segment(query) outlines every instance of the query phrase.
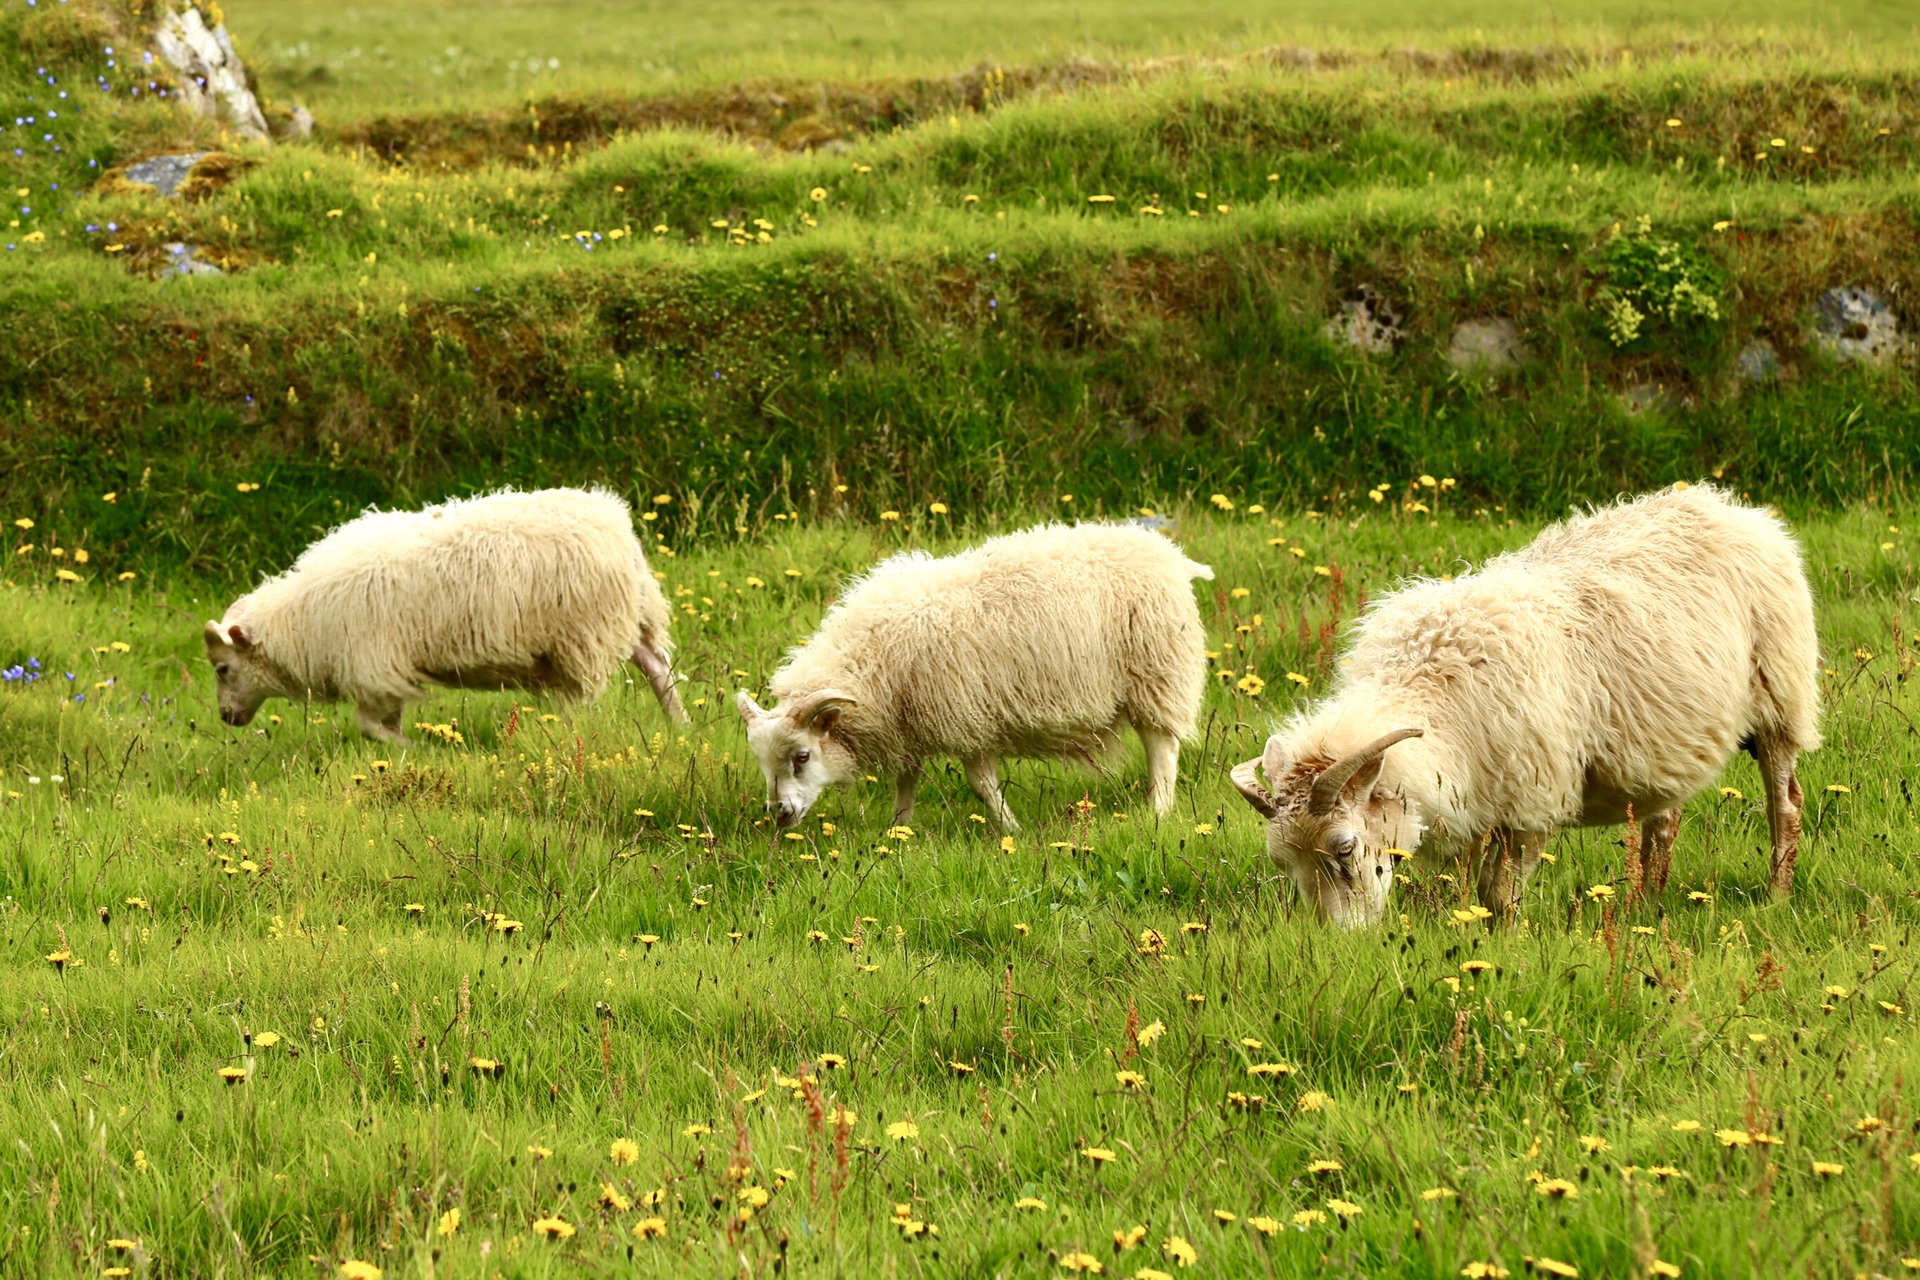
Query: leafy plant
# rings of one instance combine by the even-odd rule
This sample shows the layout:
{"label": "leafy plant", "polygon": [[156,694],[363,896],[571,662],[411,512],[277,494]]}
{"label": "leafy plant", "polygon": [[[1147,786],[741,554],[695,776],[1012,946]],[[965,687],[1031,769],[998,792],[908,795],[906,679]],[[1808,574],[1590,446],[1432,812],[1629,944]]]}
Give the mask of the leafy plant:
{"label": "leafy plant", "polygon": [[1658,331],[1678,333],[1690,326],[1717,324],[1722,317],[1719,299],[1725,280],[1718,267],[1696,247],[1654,235],[1650,217],[1642,215],[1631,232],[1616,232],[1608,241],[1602,256],[1606,282],[1596,294],[1595,303],[1611,343],[1623,348]]}

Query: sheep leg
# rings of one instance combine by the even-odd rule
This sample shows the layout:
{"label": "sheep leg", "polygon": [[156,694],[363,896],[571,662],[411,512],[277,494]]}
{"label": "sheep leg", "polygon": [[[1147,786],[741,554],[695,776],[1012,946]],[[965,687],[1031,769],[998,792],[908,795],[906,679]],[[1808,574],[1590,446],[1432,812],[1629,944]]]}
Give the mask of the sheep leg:
{"label": "sheep leg", "polygon": [[666,653],[651,646],[644,640],[635,646],[631,658],[644,674],[666,713],[673,722],[685,724],[690,719],[683,705]]}
{"label": "sheep leg", "polygon": [[1769,886],[1773,894],[1784,895],[1791,891],[1800,834],[1804,797],[1794,769],[1798,752],[1791,744],[1773,735],[1758,735],[1758,757],[1766,788],[1771,842],[1771,870]]}
{"label": "sheep leg", "polygon": [[356,718],[359,729],[368,738],[399,745],[407,741],[401,726],[404,704],[396,699],[364,699],[356,707]]}
{"label": "sheep leg", "polygon": [[904,825],[911,822],[915,805],[915,794],[920,766],[916,762],[900,774],[896,780],[896,796],[893,821],[897,825]]}
{"label": "sheep leg", "polygon": [[1548,835],[1542,831],[1516,831],[1498,827],[1491,833],[1477,876],[1476,891],[1481,905],[1491,912],[1495,924],[1509,924],[1517,914],[1518,903],[1526,884],[1540,863]]}
{"label": "sheep leg", "polygon": [[1663,893],[1670,873],[1672,852],[1682,816],[1677,808],[1654,815],[1646,824],[1644,830],[1645,848],[1643,885],[1647,896]]}
{"label": "sheep leg", "polygon": [[1019,825],[1004,801],[997,775],[997,763],[992,757],[981,757],[965,762],[965,776],[972,790],[988,809],[993,820],[1001,830],[1009,832],[1017,830]]}
{"label": "sheep leg", "polygon": [[1173,733],[1156,727],[1136,725],[1136,731],[1145,749],[1147,766],[1149,799],[1155,812],[1160,815],[1166,815],[1174,807],[1179,761],[1179,741]]}

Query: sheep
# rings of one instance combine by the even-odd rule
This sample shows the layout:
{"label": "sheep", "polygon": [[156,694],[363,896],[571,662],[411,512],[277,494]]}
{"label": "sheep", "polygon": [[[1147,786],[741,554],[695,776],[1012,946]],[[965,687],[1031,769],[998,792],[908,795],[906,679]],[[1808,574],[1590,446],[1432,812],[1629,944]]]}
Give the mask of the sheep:
{"label": "sheep", "polygon": [[504,491],[410,511],[368,511],[309,546],[286,573],[270,578],[203,627],[207,653],[216,673],[221,718],[244,727],[270,696],[355,700],[358,726],[369,738],[403,743],[402,711],[429,683],[475,688],[525,687],[591,701],[621,661],[631,659],[645,675],[669,717],[686,721],[670,664],[669,605],[648,567],[623,499],[603,490],[555,489],[532,492]]}
{"label": "sheep", "polygon": [[1230,771],[1235,786],[1267,821],[1267,847],[1321,917],[1347,927],[1375,923],[1385,911],[1396,857],[1415,850],[1476,866],[1477,899],[1496,920],[1509,920],[1554,828],[1641,822],[1646,840],[1645,886],[1654,893],[1664,888],[1683,801],[1712,783],[1736,747],[1752,750],[1764,778],[1771,839],[1771,888],[1781,895],[1791,890],[1803,802],[1795,757],[1818,746],[1818,646],[1811,595],[1796,542],[1776,515],[1740,505],[1712,487],[1681,485],[1553,525],[1528,546],[1451,582],[1419,580],[1376,602],[1357,625],[1336,691],[1269,738],[1262,756]]}
{"label": "sheep", "polygon": [[1146,749],[1151,804],[1162,814],[1173,805],[1180,742],[1193,734],[1205,684],[1205,637],[1189,580],[1214,576],[1163,536],[1144,529],[1107,524],[1046,525],[999,537],[944,559],[913,551],[887,559],[851,585],[808,642],[794,651],[769,684],[780,705],[766,711],[743,689],[736,700],[781,828],[797,824],[827,787],[871,772],[896,780],[895,823],[911,822],[919,765],[931,756],[960,756],[968,783],[1003,831],[1019,827],[1001,792],[996,761],[1002,756],[1092,758],[1117,744],[1121,726],[1131,724]]}

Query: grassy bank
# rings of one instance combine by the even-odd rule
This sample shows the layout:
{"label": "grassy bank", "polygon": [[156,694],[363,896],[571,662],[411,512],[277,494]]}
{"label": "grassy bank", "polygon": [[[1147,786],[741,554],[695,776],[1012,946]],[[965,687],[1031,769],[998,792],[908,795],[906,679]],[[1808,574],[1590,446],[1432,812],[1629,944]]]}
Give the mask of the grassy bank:
{"label": "grassy bank", "polygon": [[1456,1276],[1467,1263],[1550,1259],[1591,1275],[1644,1275],[1657,1257],[1692,1275],[1894,1273],[1920,1242],[1908,1077],[1915,1071],[1911,866],[1912,560],[1906,514],[1856,510],[1803,522],[1821,607],[1827,745],[1801,767],[1812,803],[1795,897],[1769,904],[1758,777],[1743,756],[1686,813],[1667,897],[1629,905],[1617,830],[1561,834],[1511,933],[1456,922],[1465,889],[1452,868],[1414,867],[1384,930],[1334,935],[1303,916],[1262,856],[1259,829],[1224,777],[1282,713],[1327,685],[1336,622],[1405,573],[1452,573],[1533,531],[1500,517],[1405,515],[1386,504],[1361,520],[1209,510],[1182,514],[1183,543],[1218,574],[1201,599],[1218,671],[1172,819],[1145,810],[1137,747],[1099,774],[1028,762],[1010,770],[1009,801],[1028,827],[1004,850],[949,764],[928,771],[912,835],[890,832],[890,789],[878,783],[839,793],[787,840],[758,824],[762,788],[729,703],[813,623],[840,578],[896,546],[948,547],[994,527],[963,515],[850,525],[806,518],[728,545],[706,539],[655,561],[667,574],[693,727],[669,731],[643,684],[585,711],[477,694],[439,694],[411,718],[461,735],[378,752],[351,733],[345,707],[272,704],[253,730],[219,726],[196,630],[227,598],[210,586],[6,586],[6,662],[44,673],[0,684],[0,812],[5,812],[0,1121],[24,1146],[0,1171],[0,1251],[21,1273],[296,1274],[370,1260],[395,1275],[772,1269],[803,1274],[1052,1275],[1083,1253],[1121,1275],[1177,1271],[1181,1241],[1205,1274]]}

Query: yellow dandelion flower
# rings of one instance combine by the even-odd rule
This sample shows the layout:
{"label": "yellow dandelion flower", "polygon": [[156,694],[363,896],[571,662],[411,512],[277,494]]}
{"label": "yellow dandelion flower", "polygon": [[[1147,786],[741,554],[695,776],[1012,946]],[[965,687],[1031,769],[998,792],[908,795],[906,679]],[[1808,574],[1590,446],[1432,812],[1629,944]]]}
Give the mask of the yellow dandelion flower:
{"label": "yellow dandelion flower", "polygon": [[666,1233],[666,1224],[664,1219],[659,1217],[648,1217],[637,1222],[632,1229],[632,1233],[636,1239],[644,1241],[650,1238],[664,1237]]}
{"label": "yellow dandelion flower", "polygon": [[1182,1237],[1175,1235],[1167,1238],[1163,1243],[1163,1253],[1177,1265],[1181,1267],[1193,1267],[1198,1261],[1198,1254],[1196,1249]]}
{"label": "yellow dandelion flower", "polygon": [[907,1141],[919,1138],[920,1132],[918,1125],[910,1121],[898,1121],[888,1125],[886,1129],[886,1136],[897,1142]]}
{"label": "yellow dandelion flower", "polygon": [[459,1207],[451,1207],[440,1216],[436,1230],[437,1235],[444,1237],[450,1237],[456,1233],[461,1223],[463,1213]]}
{"label": "yellow dandelion flower", "polygon": [[572,1237],[576,1230],[570,1223],[558,1217],[544,1217],[533,1221],[532,1230],[550,1240],[565,1240]]}

